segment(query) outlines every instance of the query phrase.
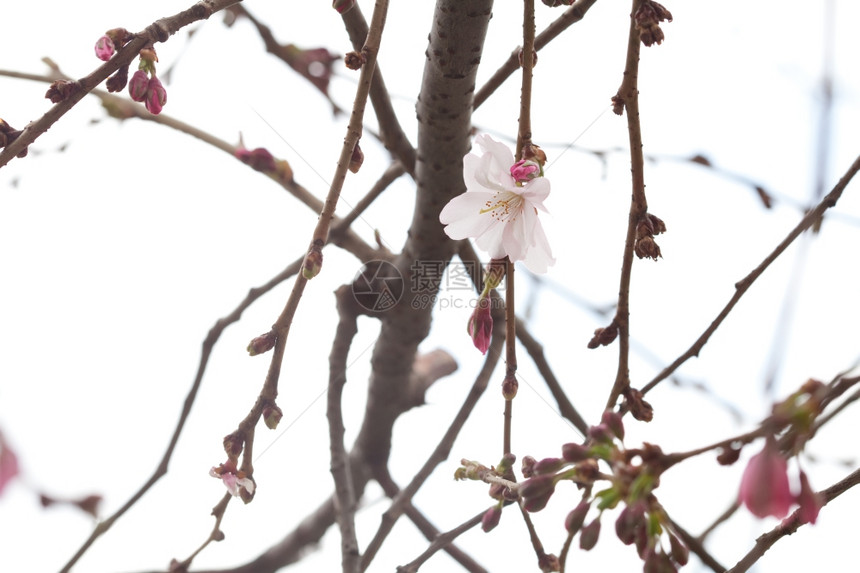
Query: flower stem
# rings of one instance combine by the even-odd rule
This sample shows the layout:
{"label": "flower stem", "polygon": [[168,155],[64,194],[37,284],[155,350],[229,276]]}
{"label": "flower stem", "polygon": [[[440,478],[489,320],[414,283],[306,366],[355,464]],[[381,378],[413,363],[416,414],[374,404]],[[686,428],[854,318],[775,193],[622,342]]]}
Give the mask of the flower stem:
{"label": "flower stem", "polygon": [[531,123],[530,116],[533,69],[536,57],[535,44],[535,33],[534,0],[524,0],[523,31],[523,45],[521,55],[522,76],[521,99],[519,126],[515,158],[521,159],[523,147],[531,142]]}
{"label": "flower stem", "polygon": [[516,319],[514,299],[515,295],[514,286],[514,263],[506,257],[506,298],[505,302],[506,320],[506,371],[503,383],[503,391],[505,398],[503,443],[503,455],[511,452],[512,403],[513,397],[509,391],[508,385],[516,382],[517,359],[516,354]]}

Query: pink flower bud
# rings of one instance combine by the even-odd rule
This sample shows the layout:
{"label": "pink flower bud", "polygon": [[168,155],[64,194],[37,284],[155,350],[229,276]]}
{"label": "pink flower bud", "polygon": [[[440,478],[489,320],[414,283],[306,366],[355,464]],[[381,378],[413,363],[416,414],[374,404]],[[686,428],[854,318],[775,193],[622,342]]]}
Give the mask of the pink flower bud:
{"label": "pink flower bud", "polygon": [[577,443],[567,443],[562,446],[562,454],[565,460],[576,463],[589,458],[590,454],[589,448]]}
{"label": "pink flower bud", "polygon": [[565,466],[566,462],[559,458],[544,458],[533,465],[532,471],[536,474],[554,474]]}
{"label": "pink flower bud", "polygon": [[584,522],[584,520],[590,508],[590,502],[582,501],[568,514],[565,520],[565,527],[569,533],[574,534],[580,530]]}
{"label": "pink flower bud", "polygon": [[536,512],[543,509],[554,492],[555,484],[555,478],[551,475],[544,475],[530,478],[519,485],[518,491],[524,501],[523,507],[530,512]]}
{"label": "pink flower bud", "polygon": [[488,532],[495,528],[499,524],[502,513],[501,507],[497,506],[493,506],[485,512],[482,518],[482,529],[484,532]]}
{"label": "pink flower bud", "polygon": [[510,169],[511,176],[519,183],[525,183],[535,178],[540,177],[540,165],[534,161],[526,160],[520,160],[513,165]]}
{"label": "pink flower bud", "polygon": [[478,304],[469,320],[467,327],[468,332],[472,339],[475,346],[485,355],[490,345],[493,325],[493,321],[490,310],[490,302],[488,297],[483,297],[479,299]]}
{"label": "pink flower bud", "polygon": [[154,74],[149,81],[145,101],[145,105],[148,111],[153,114],[156,115],[160,113],[166,101],[166,91],[159,79]]}
{"label": "pink flower bud", "polygon": [[258,148],[251,150],[240,148],[235,151],[235,157],[255,170],[266,173],[274,171],[277,167],[275,159],[267,149],[263,148]]}
{"label": "pink flower bud", "polygon": [[790,492],[786,461],[780,454],[773,438],[769,436],[762,451],[750,458],[742,478],[739,495],[740,501],[755,515],[761,518],[769,516],[780,518],[785,517],[794,499]]}
{"label": "pink flower bud", "polygon": [[133,75],[128,84],[129,94],[134,101],[141,102],[146,98],[148,89],[149,79],[145,71],[141,70],[137,70]]}
{"label": "pink flower bud", "polygon": [[109,61],[115,52],[115,46],[113,41],[109,36],[105,35],[99,39],[95,45],[95,53],[98,58],[103,61]]}

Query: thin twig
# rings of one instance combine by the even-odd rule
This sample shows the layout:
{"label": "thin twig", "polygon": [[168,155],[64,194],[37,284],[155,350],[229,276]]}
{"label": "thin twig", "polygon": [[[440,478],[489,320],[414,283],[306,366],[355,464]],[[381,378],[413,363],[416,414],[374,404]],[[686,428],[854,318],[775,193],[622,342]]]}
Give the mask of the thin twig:
{"label": "thin twig", "polygon": [[446,547],[455,540],[458,536],[472,528],[481,522],[485,511],[482,511],[465,522],[451,530],[439,535],[424,552],[411,562],[404,566],[400,566],[396,568],[397,573],[416,573],[424,563],[437,552]]}
{"label": "thin twig", "polygon": [[686,352],[680,355],[673,363],[666,367],[642,388],[642,394],[646,393],[677,370],[687,360],[698,355],[709,339],[729,314],[737,303],[753,284],[776,259],[789,247],[794,240],[821,218],[825,211],[835,206],[848,184],[860,169],[860,157],[859,155],[831,191],[818,204],[815,208],[809,211],[768,256],[745,277],[735,284],[735,292],[729,301],[716,317]]}
{"label": "thin twig", "polygon": [[638,103],[638,75],[640,44],[639,32],[632,17],[640,4],[640,0],[633,0],[632,4],[626,60],[622,83],[617,96],[623,103],[627,119],[632,181],[632,196],[628,220],[628,226],[622,260],[618,301],[614,320],[618,328],[619,357],[616,378],[607,400],[605,409],[613,409],[621,393],[629,386],[629,364],[630,331],[629,318],[630,286],[637,227],[640,220],[647,212],[647,203],[645,195],[643,148]]}
{"label": "thin twig", "polygon": [[[436,540],[441,532],[409,501],[405,503],[404,513],[422,533],[428,541]],[[487,573],[487,571],[471,557],[453,543],[441,548],[469,573]],[[381,468],[376,472],[375,479],[383,489],[386,495],[393,500],[399,495],[401,491],[392,478],[387,468]]]}
{"label": "thin twig", "polygon": [[[547,45],[571,25],[582,20],[586,13],[597,0],[578,0],[535,38],[535,50],[539,51]],[[520,48],[516,48],[505,62],[475,94],[474,105],[475,110],[486,101],[504,82],[508,78],[519,68],[519,60]]]}

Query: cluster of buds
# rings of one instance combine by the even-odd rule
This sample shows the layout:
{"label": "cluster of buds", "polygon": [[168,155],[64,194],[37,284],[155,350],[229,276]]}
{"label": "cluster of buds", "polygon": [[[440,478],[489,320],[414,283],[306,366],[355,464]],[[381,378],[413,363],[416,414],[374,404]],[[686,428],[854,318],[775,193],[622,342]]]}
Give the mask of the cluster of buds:
{"label": "cluster of buds", "polygon": [[293,172],[288,162],[283,159],[276,159],[266,148],[256,148],[252,150],[246,149],[241,143],[234,153],[235,157],[253,169],[266,174],[277,181],[283,184],[289,183],[293,181]]}
{"label": "cluster of buds", "polygon": [[[636,449],[625,448],[623,444],[625,433],[621,415],[608,410],[603,416],[601,423],[591,427],[585,444],[570,443],[563,446],[561,458],[547,458],[537,461],[527,456],[523,462],[523,473],[529,478],[520,484],[517,490],[523,500],[523,507],[528,511],[539,511],[544,508],[559,482],[571,481],[584,491],[582,500],[566,517],[565,526],[571,536],[579,534],[579,547],[584,550],[590,550],[597,544],[601,530],[601,521],[606,511],[622,506],[615,523],[616,536],[627,545],[635,545],[646,571],[673,571],[687,563],[689,553],[653,493],[659,485],[659,477],[672,463],[659,447],[648,444]],[[609,481],[609,486],[591,495],[596,482]],[[600,472],[600,464],[606,464],[612,471],[608,474]],[[597,512],[589,519],[589,514]]]}
{"label": "cluster of buds", "polygon": [[[159,60],[153,48],[145,48],[140,51],[139,68],[128,83],[129,93],[133,101],[143,102],[150,113],[158,115],[166,103],[166,91],[163,85],[156,75],[155,63]],[[118,86],[113,84],[110,88],[115,88]],[[113,78],[109,78],[109,85]],[[118,74],[122,73],[121,69]]]}
{"label": "cluster of buds", "polygon": [[652,0],[642,0],[633,17],[636,27],[639,32],[641,42],[646,46],[650,46],[654,44],[661,44],[665,37],[659,23],[665,21],[672,22],[672,15],[664,6]]}
{"label": "cluster of buds", "polygon": [[636,228],[636,236],[634,244],[634,251],[639,258],[650,258],[656,261],[661,255],[660,247],[654,240],[654,236],[661,234],[666,232],[666,225],[661,219],[647,212],[639,221]]}

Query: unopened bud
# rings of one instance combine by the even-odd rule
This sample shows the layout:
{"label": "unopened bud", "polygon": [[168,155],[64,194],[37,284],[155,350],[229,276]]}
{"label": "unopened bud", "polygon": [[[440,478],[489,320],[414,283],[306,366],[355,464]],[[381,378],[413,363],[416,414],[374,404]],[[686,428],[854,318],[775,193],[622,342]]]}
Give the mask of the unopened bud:
{"label": "unopened bud", "polygon": [[58,103],[65,100],[79,89],[80,85],[74,81],[57,80],[51,83],[44,97],[48,99],[53,103]]}
{"label": "unopened bud", "polygon": [[580,536],[580,548],[586,551],[591,550],[596,544],[598,540],[600,532],[601,524],[599,517],[596,518],[589,524],[582,529]]}
{"label": "unopened bud", "polygon": [[534,466],[536,462],[535,458],[531,456],[524,456],[522,460],[521,473],[526,478],[532,477],[534,474]]}
{"label": "unopened bud", "polygon": [[623,441],[625,433],[622,418],[618,413],[611,410],[606,410],[602,416],[602,423],[606,425],[614,434],[617,438]]}
{"label": "unopened bud", "polygon": [[252,339],[247,348],[247,350],[251,356],[255,356],[267,352],[273,348],[277,341],[277,336],[274,331],[270,331]]}
{"label": "unopened bud", "polygon": [[502,386],[502,394],[505,400],[512,400],[516,397],[518,390],[518,382],[515,375],[510,374],[505,376]]}
{"label": "unopened bud", "polygon": [[502,512],[501,507],[497,505],[492,507],[485,512],[482,518],[482,529],[484,532],[488,532],[495,528],[499,524]]}
{"label": "unopened bud", "polygon": [[644,400],[642,392],[634,388],[630,387],[624,392],[625,398],[625,402],[629,410],[635,419],[641,421],[650,422],[653,418],[653,408],[648,402]]}
{"label": "unopened bud", "polygon": [[588,459],[590,456],[589,448],[577,443],[567,443],[562,446],[562,454],[564,459],[570,462],[579,462]]}
{"label": "unopened bud", "polygon": [[672,559],[679,565],[683,566],[687,564],[689,559],[689,549],[682,543],[680,539],[670,531],[668,533],[670,544]]}
{"label": "unopened bud", "polygon": [[318,275],[321,270],[323,258],[321,247],[315,244],[311,248],[305,257],[302,269],[302,274],[305,279],[309,280]]}
{"label": "unopened bud", "polygon": [[550,475],[534,476],[521,483],[518,490],[524,501],[523,506],[528,512],[536,512],[543,509],[554,492],[555,485],[556,481],[554,476]]}
{"label": "unopened bud", "polygon": [[126,87],[128,80],[129,65],[124,65],[119,68],[117,72],[106,81],[106,85],[108,92],[115,93],[122,91]]}
{"label": "unopened bud", "polygon": [[570,534],[574,534],[580,530],[584,522],[584,520],[590,508],[590,502],[582,501],[568,514],[565,520],[565,527]]}
{"label": "unopened bud", "polygon": [[358,143],[356,143],[353,149],[348,168],[352,173],[358,173],[363,163],[364,159],[364,155]]}
{"label": "unopened bud", "polygon": [[566,464],[565,460],[558,458],[544,458],[534,464],[533,468],[534,474],[554,474],[564,467]]}
{"label": "unopened bud", "polygon": [[351,51],[345,55],[344,60],[346,67],[351,70],[358,70],[366,63],[367,59],[365,55],[361,52]]}
{"label": "unopened bud", "polygon": [[275,404],[264,406],[262,413],[265,425],[272,430],[276,429],[283,416],[282,410]]}
{"label": "unopened bud", "polygon": [[225,436],[223,440],[223,446],[228,458],[235,461],[242,452],[244,444],[244,439],[241,433],[237,431]]}

